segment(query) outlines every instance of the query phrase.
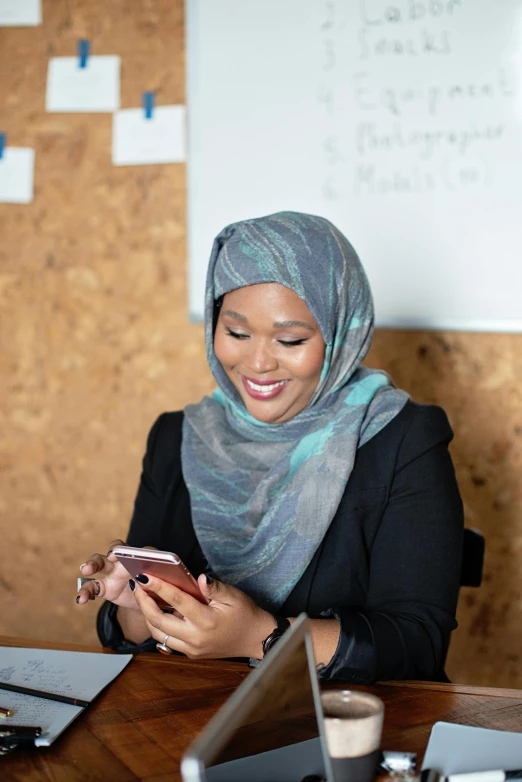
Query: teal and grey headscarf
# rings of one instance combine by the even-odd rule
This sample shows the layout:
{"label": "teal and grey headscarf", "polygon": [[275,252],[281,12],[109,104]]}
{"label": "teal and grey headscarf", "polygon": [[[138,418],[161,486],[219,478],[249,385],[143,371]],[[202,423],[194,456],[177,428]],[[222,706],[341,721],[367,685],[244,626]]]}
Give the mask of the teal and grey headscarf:
{"label": "teal and grey headscarf", "polygon": [[[182,445],[182,471],[189,491],[195,533],[212,570],[221,580],[246,592],[262,607],[276,611],[285,601],[311,561],[333,519],[353,469],[357,449],[373,437],[398,414],[408,399],[407,394],[395,388],[387,374],[360,366],[370,346],[373,329],[373,303],[368,281],[355,251],[345,237],[326,219],[301,213],[285,212],[228,225],[214,240],[206,284],[205,333],[208,362],[219,387],[211,396],[185,408]],[[325,359],[320,381],[307,408],[286,422],[268,425],[252,417],[217,359],[213,347],[215,301],[226,293],[241,287],[275,281],[289,288],[304,300],[319,327],[326,344]]]}

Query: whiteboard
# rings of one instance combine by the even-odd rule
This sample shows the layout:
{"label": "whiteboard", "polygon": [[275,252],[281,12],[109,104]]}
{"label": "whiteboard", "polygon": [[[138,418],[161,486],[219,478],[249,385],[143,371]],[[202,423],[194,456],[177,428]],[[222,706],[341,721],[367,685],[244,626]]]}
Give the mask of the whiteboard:
{"label": "whiteboard", "polygon": [[355,247],[368,274],[374,294],[378,327],[522,331],[522,0],[214,0],[187,0],[188,203],[189,307],[192,319],[202,318],[206,268],[214,236],[228,223],[281,210],[303,211],[327,217],[342,230]]}

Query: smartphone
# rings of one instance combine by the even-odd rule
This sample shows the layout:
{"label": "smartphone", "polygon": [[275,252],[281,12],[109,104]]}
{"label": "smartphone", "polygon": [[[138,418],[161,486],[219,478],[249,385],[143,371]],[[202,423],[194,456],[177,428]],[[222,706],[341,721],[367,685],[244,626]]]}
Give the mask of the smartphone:
{"label": "smartphone", "polygon": [[[115,546],[111,551],[134,579],[140,573],[149,574],[161,579],[179,588],[196,599],[203,604],[207,605],[209,601],[202,594],[197,582],[178,556],[175,553],[144,548],[125,546]],[[167,603],[154,593],[142,588],[157,602],[159,607],[173,609]]]}

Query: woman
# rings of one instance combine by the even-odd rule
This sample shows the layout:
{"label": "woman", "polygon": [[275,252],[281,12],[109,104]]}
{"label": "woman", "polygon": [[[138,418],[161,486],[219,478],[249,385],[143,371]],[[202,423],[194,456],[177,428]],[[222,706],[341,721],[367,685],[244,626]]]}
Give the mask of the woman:
{"label": "woman", "polygon": [[[205,331],[208,360],[219,389],[182,412],[162,414],[151,429],[127,544],[175,551],[194,574],[210,605],[204,606],[180,590],[144,573],[134,583],[113,556],[92,555],[81,567],[82,575],[98,578],[81,589],[76,600],[81,605],[97,594],[108,599],[99,612],[98,629],[102,643],[120,651],[151,649],[157,643],[192,657],[260,657],[300,612],[306,611],[311,619],[314,652],[321,677],[364,683],[386,679],[444,679],[444,661],[455,616],[459,582],[463,522],[462,507],[448,448],[453,433],[441,408],[414,404],[384,373],[361,367],[373,333],[373,307],[370,289],[357,255],[345,237],[326,219],[298,213],[284,212],[227,226],[214,241],[206,285]],[[160,611],[141,584],[176,608],[174,615]]]}

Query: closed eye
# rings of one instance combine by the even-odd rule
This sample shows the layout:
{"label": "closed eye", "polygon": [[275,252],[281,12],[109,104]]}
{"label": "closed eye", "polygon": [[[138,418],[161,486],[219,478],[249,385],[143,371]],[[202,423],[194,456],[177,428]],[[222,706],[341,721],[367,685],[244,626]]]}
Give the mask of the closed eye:
{"label": "closed eye", "polygon": [[[288,348],[290,348],[303,345],[307,340],[307,338],[301,338],[303,339],[291,340],[277,340],[280,344]],[[248,339],[249,335],[238,332],[233,331],[230,327],[226,326],[226,331],[227,335],[235,339],[240,340]]]}
{"label": "closed eye", "polygon": [[229,327],[225,327],[226,329],[227,335],[239,340],[248,338],[248,335],[232,331]]}
{"label": "closed eye", "polygon": [[308,340],[305,338],[301,339],[295,340],[292,341],[286,340],[278,340],[278,342],[286,347],[293,347],[302,345]]}

